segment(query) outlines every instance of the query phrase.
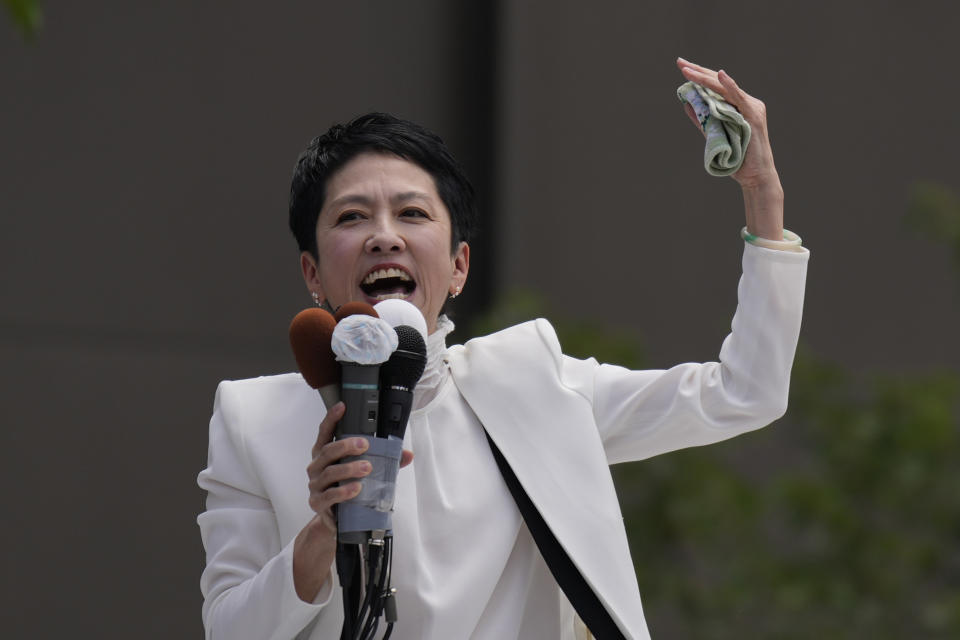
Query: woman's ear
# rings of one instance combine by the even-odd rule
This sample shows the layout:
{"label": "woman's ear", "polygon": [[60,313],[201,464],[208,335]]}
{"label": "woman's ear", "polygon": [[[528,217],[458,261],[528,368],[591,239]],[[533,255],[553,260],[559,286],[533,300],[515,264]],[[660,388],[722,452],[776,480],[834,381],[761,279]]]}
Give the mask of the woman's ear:
{"label": "woman's ear", "polygon": [[461,241],[458,246],[452,257],[452,265],[453,269],[451,279],[451,283],[454,288],[461,290],[464,288],[467,278],[469,267],[470,248],[467,242]]}
{"label": "woman's ear", "polygon": [[309,251],[305,251],[300,254],[300,263],[304,281],[308,290],[319,300],[325,300],[325,295],[320,280],[317,262],[314,256]]}

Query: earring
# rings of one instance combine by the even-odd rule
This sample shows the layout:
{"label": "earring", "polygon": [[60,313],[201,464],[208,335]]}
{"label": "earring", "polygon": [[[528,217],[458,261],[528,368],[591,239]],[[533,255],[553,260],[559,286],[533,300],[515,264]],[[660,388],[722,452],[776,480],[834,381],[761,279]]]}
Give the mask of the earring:
{"label": "earring", "polygon": [[457,285],[454,292],[450,295],[450,299],[452,300],[456,298],[460,295],[461,291],[461,287]]}
{"label": "earring", "polygon": [[321,304],[319,297],[319,296],[315,291],[311,293],[313,301],[317,306],[320,306]]}

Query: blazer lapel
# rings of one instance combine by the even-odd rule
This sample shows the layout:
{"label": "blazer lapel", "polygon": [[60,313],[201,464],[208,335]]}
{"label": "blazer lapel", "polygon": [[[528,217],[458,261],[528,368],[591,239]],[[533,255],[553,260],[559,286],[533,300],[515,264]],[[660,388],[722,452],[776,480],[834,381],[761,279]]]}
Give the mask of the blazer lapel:
{"label": "blazer lapel", "polygon": [[648,637],[620,511],[603,446],[595,426],[590,401],[563,385],[559,375],[562,355],[552,327],[544,320],[536,320],[451,348],[449,360],[453,379],[561,546],[622,631],[629,637]]}

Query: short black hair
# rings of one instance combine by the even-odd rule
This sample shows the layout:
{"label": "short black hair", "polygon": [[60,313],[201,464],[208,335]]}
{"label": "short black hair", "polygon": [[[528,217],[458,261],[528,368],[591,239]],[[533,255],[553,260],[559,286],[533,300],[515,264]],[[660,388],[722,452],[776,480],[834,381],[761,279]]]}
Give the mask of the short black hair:
{"label": "short black hair", "polygon": [[451,218],[451,251],[455,252],[461,241],[469,242],[475,229],[477,214],[474,190],[460,165],[454,158],[440,137],[421,126],[385,113],[373,112],[358,117],[345,124],[336,124],[325,133],[313,139],[299,156],[294,169],[290,192],[289,209],[289,225],[301,251],[308,251],[317,259],[316,224],[325,199],[327,182],[335,172],[360,153],[371,151],[392,154],[418,165],[432,176],[439,196],[447,208]]}

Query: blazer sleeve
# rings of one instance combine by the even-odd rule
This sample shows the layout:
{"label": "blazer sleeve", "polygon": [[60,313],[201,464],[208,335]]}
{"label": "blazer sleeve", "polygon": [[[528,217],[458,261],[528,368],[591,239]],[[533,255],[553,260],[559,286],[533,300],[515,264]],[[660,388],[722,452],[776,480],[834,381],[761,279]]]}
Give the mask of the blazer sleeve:
{"label": "blazer sleeve", "polygon": [[738,290],[738,304],[729,333],[722,344],[718,362],[685,363],[666,370],[631,371],[622,367],[564,357],[563,374],[566,384],[592,399],[595,420],[610,464],[643,459],[677,449],[713,443],[766,425],[786,413],[791,369],[799,334],[809,251],[783,252],[745,244]]}
{"label": "blazer sleeve", "polygon": [[327,607],[333,594],[332,577],[323,587],[314,603],[303,602],[296,593],[293,581],[293,540],[282,547],[275,513],[246,454],[243,435],[242,396],[235,383],[224,382],[218,387],[213,415],[210,424],[208,467],[199,474],[198,485],[207,492],[206,509],[197,519],[206,553],[207,565],[201,576],[201,588],[204,598],[202,614],[207,639],[252,640],[291,640]]}

